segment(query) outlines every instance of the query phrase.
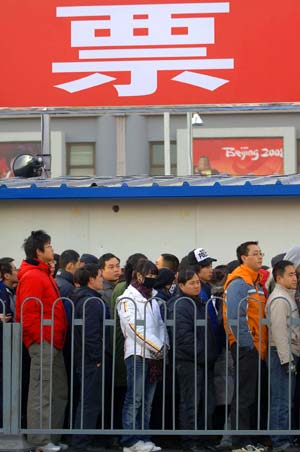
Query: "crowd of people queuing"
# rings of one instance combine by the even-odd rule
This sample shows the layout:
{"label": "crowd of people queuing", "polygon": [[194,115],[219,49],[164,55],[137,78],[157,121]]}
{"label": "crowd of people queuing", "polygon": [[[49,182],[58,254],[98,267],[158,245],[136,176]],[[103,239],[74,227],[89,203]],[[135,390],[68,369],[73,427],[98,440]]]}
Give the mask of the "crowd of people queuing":
{"label": "crowd of people queuing", "polygon": [[[181,440],[181,449],[193,451],[218,450],[262,451],[269,447],[278,452],[295,452],[298,446],[288,434],[272,434],[270,438],[258,438],[250,432],[261,429],[282,430],[297,429],[299,405],[297,372],[300,344],[298,273],[300,269],[300,247],[296,246],[272,259],[272,268],[263,267],[263,254],[257,241],[244,242],[236,249],[237,259],[225,265],[215,265],[216,260],[203,248],[192,249],[180,262],[174,254],[163,253],[153,263],[142,253],[131,254],[122,268],[118,257],[110,252],[99,257],[89,254],[80,255],[74,250],[65,250],[59,256],[54,254],[50,236],[41,230],[31,232],[24,242],[25,258],[17,271],[13,257],[0,258],[1,322],[21,322],[24,348],[22,361],[24,374],[26,362],[30,363],[28,395],[22,394],[27,429],[59,429],[63,428],[88,429],[106,428],[111,399],[113,394],[113,424],[107,427],[127,431],[117,439],[124,452],[148,452],[161,450],[163,443],[156,445],[147,433],[148,429],[184,430]],[[28,442],[35,448],[44,452],[58,452],[62,450],[97,452],[101,447],[90,434],[75,434],[64,443],[59,436],[42,433],[28,435]],[[222,430],[225,424],[227,430],[236,430],[237,434],[222,437],[216,445],[213,436],[188,434],[192,430]],[[104,324],[107,319],[116,319],[113,331]],[[239,435],[239,430],[249,431],[247,435]],[[0,408],[2,424],[2,384]],[[0,354],[2,370],[3,358],[1,345]]]}

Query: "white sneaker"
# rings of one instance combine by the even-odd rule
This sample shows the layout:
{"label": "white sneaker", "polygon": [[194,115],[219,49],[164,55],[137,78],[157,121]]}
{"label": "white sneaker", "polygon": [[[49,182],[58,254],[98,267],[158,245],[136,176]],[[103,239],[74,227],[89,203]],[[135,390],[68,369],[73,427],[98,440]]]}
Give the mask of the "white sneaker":
{"label": "white sneaker", "polygon": [[234,452],[265,452],[266,450],[267,449],[262,446],[256,447],[250,444],[251,445],[248,445],[239,449],[236,449],[232,451]]}
{"label": "white sneaker", "polygon": [[38,452],[58,452],[62,449],[59,447],[52,443],[45,444],[47,445],[37,447],[36,450]]}
{"label": "white sneaker", "polygon": [[154,445],[156,444],[150,441],[148,441],[144,443],[147,446],[152,447],[151,452],[157,452],[162,450],[162,448],[158,446]]}
{"label": "white sneaker", "polygon": [[61,451],[65,451],[68,450],[69,447],[70,446],[64,443],[59,443],[57,444]]}
{"label": "white sneaker", "polygon": [[148,446],[141,440],[129,447],[125,447],[123,448],[123,452],[148,452],[152,451],[152,446]]}

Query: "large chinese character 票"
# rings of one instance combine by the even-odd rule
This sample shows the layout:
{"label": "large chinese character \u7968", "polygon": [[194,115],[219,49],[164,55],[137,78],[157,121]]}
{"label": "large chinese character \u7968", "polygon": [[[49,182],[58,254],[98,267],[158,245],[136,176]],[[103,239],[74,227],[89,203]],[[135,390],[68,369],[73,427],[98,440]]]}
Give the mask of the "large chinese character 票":
{"label": "large chinese character \u7968", "polygon": [[[76,73],[77,79],[55,86],[71,93],[117,81],[108,73],[129,72],[131,76],[130,84],[113,84],[119,96],[140,96],[154,94],[158,88],[158,71],[175,71],[179,73],[172,80],[213,91],[230,81],[226,79],[199,73],[201,70],[234,69],[234,62],[233,58],[207,59],[207,46],[215,43],[215,18],[209,14],[229,13],[229,2],[209,3],[201,3],[152,4],[146,5],[79,6],[57,7],[57,17],[71,17],[71,47],[79,49],[79,61],[71,62],[55,62],[52,66],[52,73]],[[90,75],[78,78],[78,73],[90,73]]]}

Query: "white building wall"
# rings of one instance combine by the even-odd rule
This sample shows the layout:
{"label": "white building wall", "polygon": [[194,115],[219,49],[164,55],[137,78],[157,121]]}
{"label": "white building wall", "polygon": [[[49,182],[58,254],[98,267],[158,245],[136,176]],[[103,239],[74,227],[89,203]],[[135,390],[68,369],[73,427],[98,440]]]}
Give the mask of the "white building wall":
{"label": "white building wall", "polygon": [[[212,257],[219,259],[216,264],[222,264],[235,259],[235,248],[242,242],[249,240],[259,240],[262,249],[265,253],[265,263],[269,265],[271,257],[300,242],[297,226],[300,222],[300,200],[296,198],[270,198],[184,199],[148,200],[68,200],[0,201],[1,212],[0,233],[1,240],[0,257],[11,256],[15,258],[18,264],[25,254],[21,248],[24,239],[33,230],[44,228],[51,236],[55,251],[59,253],[68,248],[76,249],[79,253],[88,252],[99,256],[106,252],[112,252],[119,256],[123,265],[128,256],[135,252],[143,252],[154,261],[161,252],[171,252],[182,258],[187,252],[196,247],[205,247]],[[113,204],[119,206],[119,212],[115,213],[112,209]]]}

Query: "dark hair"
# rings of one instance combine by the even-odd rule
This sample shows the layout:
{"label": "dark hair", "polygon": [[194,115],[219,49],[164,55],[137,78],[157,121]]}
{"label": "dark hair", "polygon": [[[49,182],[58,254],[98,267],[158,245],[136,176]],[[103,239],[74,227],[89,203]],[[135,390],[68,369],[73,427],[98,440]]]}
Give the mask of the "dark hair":
{"label": "dark hair", "polygon": [[55,253],[54,254],[54,272],[53,276],[55,277],[59,268],[60,256],[59,254]]}
{"label": "dark hair", "polygon": [[179,260],[178,259],[175,255],[167,253],[166,253],[161,254],[161,255],[164,261],[164,267],[168,268],[169,269],[175,273],[178,271],[179,264]]}
{"label": "dark hair", "polygon": [[140,259],[137,264],[136,267],[135,271],[133,273],[133,279],[135,279],[137,274],[138,273],[139,273],[144,277],[148,274],[158,275],[158,270],[156,266],[152,261],[145,259]]}
{"label": "dark hair", "polygon": [[130,256],[129,256],[126,262],[124,269],[124,274],[127,288],[132,279],[134,270],[135,270],[138,263],[140,259],[147,260],[147,258],[144,254],[140,253],[136,253]]}
{"label": "dark hair", "polygon": [[105,263],[109,260],[115,258],[117,259],[120,264],[120,259],[118,257],[111,253],[105,253],[107,254],[103,254],[99,259],[99,267],[100,269],[104,269],[105,267]]}
{"label": "dark hair", "polygon": [[12,274],[12,272],[11,263],[15,260],[12,258],[8,257],[4,257],[0,259],[0,275],[1,279],[4,279],[4,274],[7,273]]}
{"label": "dark hair", "polygon": [[70,249],[62,252],[59,259],[59,267],[65,269],[68,263],[72,263],[75,264],[77,263],[80,256],[75,250]]}
{"label": "dark hair", "polygon": [[45,231],[41,230],[36,230],[38,231],[32,231],[30,236],[24,240],[23,246],[25,253],[27,259],[36,259],[37,257],[37,250],[44,251],[44,247],[47,243],[51,242],[51,238]]}
{"label": "dark hair", "polygon": [[196,271],[192,268],[185,268],[187,269],[180,270],[178,274],[178,279],[177,277],[178,284],[186,284],[186,282],[193,278],[194,275],[198,276]]}
{"label": "dark hair", "polygon": [[274,281],[276,282],[278,276],[283,276],[285,272],[286,267],[289,266],[294,266],[293,262],[286,260],[280,260],[282,261],[278,261],[274,266],[272,273]]}
{"label": "dark hair", "polygon": [[239,265],[240,267],[240,263],[239,260],[235,259],[237,260],[233,260],[228,263],[227,266],[228,273],[232,273]]}
{"label": "dark hair", "polygon": [[228,274],[228,269],[227,265],[217,265],[213,270],[212,280],[210,281],[212,285],[216,285],[224,283]]}
{"label": "dark hair", "polygon": [[86,264],[75,271],[74,276],[74,283],[78,283],[81,287],[85,287],[87,286],[90,279],[90,278],[94,278],[98,277],[99,265],[95,264]]}
{"label": "dark hair", "polygon": [[178,272],[183,270],[188,269],[195,271],[195,273],[199,273],[203,267],[206,267],[212,265],[210,264],[202,265],[199,263],[195,263],[191,264],[189,261],[189,256],[187,255],[188,256],[184,256],[181,261],[178,268]]}
{"label": "dark hair", "polygon": [[248,247],[252,245],[258,245],[258,241],[249,241],[243,243],[237,247],[236,252],[237,258],[241,265],[243,262],[240,256],[247,256],[249,251]]}
{"label": "dark hair", "polygon": [[271,260],[271,267],[274,267],[276,263],[284,259],[284,257],[286,253],[282,253],[275,255]]}
{"label": "dark hair", "polygon": [[186,256],[188,255],[184,256],[180,262],[179,266],[178,267],[178,272],[179,272],[188,268],[190,268],[190,266],[188,262],[188,256]]}

